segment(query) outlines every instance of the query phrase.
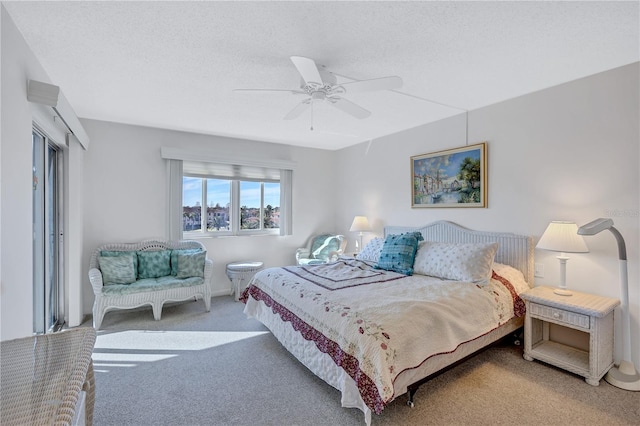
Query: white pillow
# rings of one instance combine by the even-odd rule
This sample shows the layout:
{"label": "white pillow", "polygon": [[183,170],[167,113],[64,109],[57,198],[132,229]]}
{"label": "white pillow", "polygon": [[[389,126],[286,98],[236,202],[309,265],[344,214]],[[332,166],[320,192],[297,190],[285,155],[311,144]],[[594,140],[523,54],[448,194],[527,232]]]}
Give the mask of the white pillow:
{"label": "white pillow", "polygon": [[376,237],[368,242],[362,250],[356,255],[356,259],[365,261],[378,262],[381,251],[384,244],[384,238]]}
{"label": "white pillow", "polygon": [[494,262],[492,269],[498,275],[506,279],[511,283],[518,294],[519,294],[530,289],[522,272],[512,266]]}
{"label": "white pillow", "polygon": [[427,275],[451,280],[472,282],[482,284],[487,284],[491,278],[493,261],[498,247],[498,243],[445,243],[425,241],[419,244],[414,264],[414,274]]}

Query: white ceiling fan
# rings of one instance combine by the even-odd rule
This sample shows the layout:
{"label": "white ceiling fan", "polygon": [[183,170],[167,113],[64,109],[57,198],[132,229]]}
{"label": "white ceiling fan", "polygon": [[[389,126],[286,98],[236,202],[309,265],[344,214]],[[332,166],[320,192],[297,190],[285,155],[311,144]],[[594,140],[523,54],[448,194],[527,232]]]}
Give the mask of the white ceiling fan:
{"label": "white ceiling fan", "polygon": [[301,88],[292,90],[286,89],[235,89],[236,92],[257,93],[288,92],[295,95],[302,95],[306,97],[283,118],[289,121],[300,116],[303,112],[312,107],[314,102],[326,102],[340,110],[358,119],[364,119],[372,113],[364,108],[343,97],[347,94],[370,91],[399,89],[402,85],[402,79],[397,76],[385,77],[337,84],[335,76],[320,69],[312,59],[299,56],[292,56],[291,59],[302,78]]}

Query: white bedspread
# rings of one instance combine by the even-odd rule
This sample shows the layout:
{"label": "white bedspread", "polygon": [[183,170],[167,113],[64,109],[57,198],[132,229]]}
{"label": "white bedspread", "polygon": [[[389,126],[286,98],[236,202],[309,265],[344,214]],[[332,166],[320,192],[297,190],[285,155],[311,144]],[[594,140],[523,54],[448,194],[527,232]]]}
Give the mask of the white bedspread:
{"label": "white bedspread", "polygon": [[524,315],[524,304],[517,294],[525,290],[494,274],[488,285],[482,286],[466,282],[448,281],[420,275],[408,276],[375,269],[366,262],[342,259],[334,263],[301,267],[269,268],[257,273],[244,293],[242,300],[248,302],[244,312],[251,317],[255,302],[262,302],[284,321],[289,322],[307,341],[313,341],[320,351],[326,354],[354,380],[365,404],[375,413],[380,414],[387,403],[394,399],[394,380],[402,371],[418,367],[433,355],[452,352],[461,344],[485,335],[513,317]]}

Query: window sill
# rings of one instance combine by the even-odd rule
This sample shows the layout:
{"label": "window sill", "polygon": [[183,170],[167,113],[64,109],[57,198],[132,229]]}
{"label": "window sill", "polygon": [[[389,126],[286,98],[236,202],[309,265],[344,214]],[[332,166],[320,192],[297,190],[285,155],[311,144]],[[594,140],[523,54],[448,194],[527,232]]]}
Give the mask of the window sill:
{"label": "window sill", "polygon": [[279,236],[280,234],[279,229],[275,232],[244,232],[236,234],[230,233],[183,233],[183,239],[191,239],[195,240],[202,239],[228,238],[233,237],[251,237],[274,236]]}

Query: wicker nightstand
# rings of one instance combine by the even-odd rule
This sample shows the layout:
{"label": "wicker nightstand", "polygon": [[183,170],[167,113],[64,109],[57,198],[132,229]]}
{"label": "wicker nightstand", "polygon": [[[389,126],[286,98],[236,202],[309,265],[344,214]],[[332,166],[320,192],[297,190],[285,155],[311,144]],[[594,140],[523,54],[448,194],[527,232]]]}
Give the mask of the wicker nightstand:
{"label": "wicker nightstand", "polygon": [[573,291],[573,296],[554,295],[553,288],[541,286],[532,289],[520,295],[526,303],[524,359],[531,361],[536,359],[556,366],[584,377],[588,384],[598,386],[600,380],[613,365],[614,319],[614,308],[620,304],[620,300]]}

